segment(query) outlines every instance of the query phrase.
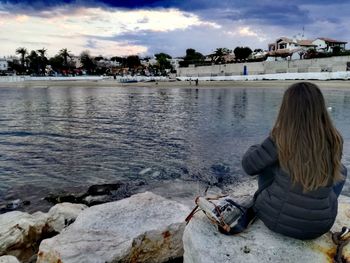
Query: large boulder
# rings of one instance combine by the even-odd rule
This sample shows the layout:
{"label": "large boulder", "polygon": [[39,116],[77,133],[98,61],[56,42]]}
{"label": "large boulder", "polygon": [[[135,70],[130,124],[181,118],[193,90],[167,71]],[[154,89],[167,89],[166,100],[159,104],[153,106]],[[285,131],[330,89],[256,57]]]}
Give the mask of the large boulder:
{"label": "large boulder", "polygon": [[22,260],[23,259],[30,258],[35,252],[35,247],[39,247],[36,244],[41,238],[43,234],[46,230],[47,215],[43,213],[39,212],[32,215],[22,212],[16,211],[0,214],[0,256],[7,254],[13,255],[17,257]]}
{"label": "large boulder", "polygon": [[20,263],[16,257],[7,255],[8,256],[1,256],[0,259],[0,263]]}
{"label": "large boulder", "polygon": [[[317,239],[310,241],[302,241],[286,237],[275,233],[266,228],[263,223],[259,220],[252,225],[244,232],[236,236],[227,236],[219,233],[214,225],[210,223],[204,214],[201,212],[195,215],[185,230],[183,238],[184,248],[184,263],[237,262],[253,263],[276,262],[301,262],[316,263],[331,262],[336,252],[336,246],[333,244],[330,232]],[[339,200],[338,216],[334,225],[331,231],[340,231],[343,226],[349,226],[350,218],[350,198],[342,196]],[[345,256],[348,261],[343,262],[350,262],[350,243],[344,250]]]}
{"label": "large boulder", "polygon": [[16,211],[5,213],[0,215],[0,256],[7,254],[13,255],[17,257],[22,261],[26,261],[37,253],[40,241],[45,238],[56,234],[61,231],[67,226],[73,222],[80,212],[88,207],[81,204],[61,203],[63,204],[58,204],[51,208],[47,214],[40,212],[29,214],[24,212]]}
{"label": "large boulder", "polygon": [[88,263],[111,262],[163,262],[183,256],[182,236],[185,225],[184,220],[190,209],[182,204],[169,200],[149,192],[146,192],[115,202],[108,203],[91,207],[83,211],[78,217],[74,223],[65,229],[58,235],[50,239],[43,240],[40,246],[38,256],[38,262],[61,262],[65,263],[82,262]]}
{"label": "large boulder", "polygon": [[87,206],[83,204],[61,203],[52,207],[47,214],[48,218],[47,220],[47,224],[49,227],[49,231],[56,232],[60,232],[66,227],[72,223],[74,222],[77,217],[83,210],[87,208]]}

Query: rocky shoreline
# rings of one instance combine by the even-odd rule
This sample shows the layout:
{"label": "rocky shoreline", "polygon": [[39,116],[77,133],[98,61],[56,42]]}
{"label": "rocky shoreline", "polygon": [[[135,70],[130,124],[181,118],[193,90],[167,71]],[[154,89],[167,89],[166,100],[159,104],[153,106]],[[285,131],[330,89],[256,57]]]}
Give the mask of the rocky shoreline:
{"label": "rocky shoreline", "polygon": [[[16,211],[0,214],[0,263],[20,262],[30,263],[62,262],[67,263],[84,262],[88,263],[111,262],[261,262],[300,262],[301,258],[308,259],[304,262],[331,262],[336,252],[336,247],[332,242],[329,232],[316,240],[308,241],[301,241],[281,236],[270,231],[259,221],[243,233],[237,236],[227,236],[220,234],[202,213],[197,213],[187,226],[184,220],[192,208],[177,201],[170,200],[150,192],[143,192],[120,200],[92,206],[65,202],[57,204],[50,209],[48,213],[37,212],[32,214]],[[350,221],[350,197],[341,196],[339,203],[338,217],[331,231],[338,231]],[[251,195],[257,187],[256,181],[246,181],[235,186],[231,193],[232,197],[238,200]],[[100,193],[110,195],[110,191],[115,191],[116,185],[109,185],[108,187],[94,186],[87,193]],[[344,248],[345,259],[350,260],[350,245]]]}
{"label": "rocky shoreline", "polygon": [[16,211],[10,212],[0,215],[0,255],[9,255],[14,256],[22,262],[166,262],[180,258],[183,254],[182,237],[185,226],[184,219],[189,212],[190,208],[177,202],[169,200],[149,192],[144,192],[122,200],[93,206],[89,208],[85,205],[81,204],[63,203],[53,206],[48,213],[39,212],[32,214]]}

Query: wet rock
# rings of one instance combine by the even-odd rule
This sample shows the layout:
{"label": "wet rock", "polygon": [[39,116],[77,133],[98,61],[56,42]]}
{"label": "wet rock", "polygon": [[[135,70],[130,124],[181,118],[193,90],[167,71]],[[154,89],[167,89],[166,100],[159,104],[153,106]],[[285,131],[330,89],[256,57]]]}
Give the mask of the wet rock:
{"label": "wet rock", "polygon": [[111,195],[112,193],[113,192],[118,190],[123,184],[121,183],[116,183],[112,184],[106,184],[94,185],[90,186],[87,192],[87,195],[95,196],[98,195]]}
{"label": "wet rock", "polygon": [[26,206],[30,205],[30,201],[22,201],[21,199],[18,199],[11,201],[0,207],[0,214],[20,209]]}
{"label": "wet rock", "polygon": [[41,243],[38,255],[38,263],[49,262],[83,262],[87,263],[91,262],[95,263],[104,262],[165,262],[169,260],[181,257],[183,253],[182,240],[182,236],[185,225],[184,220],[190,210],[189,208],[176,202],[164,198],[149,192],[134,195],[129,198],[96,206],[91,207],[83,211],[78,217],[75,222],[58,235],[50,239],[46,239]]}
{"label": "wet rock", "polygon": [[182,167],[180,168],[184,175],[185,174],[189,174],[189,170],[185,167]]}
{"label": "wet rock", "polygon": [[144,175],[152,170],[152,168],[146,168],[142,170],[139,172],[139,175]]}
{"label": "wet rock", "polygon": [[227,165],[223,164],[215,164],[211,166],[211,169],[215,174],[224,175],[228,174],[230,172],[230,168]]}
{"label": "wet rock", "polygon": [[44,198],[47,201],[51,203],[56,204],[65,202],[72,203],[84,204],[90,206],[104,203],[119,200],[130,196],[131,187],[127,184],[123,183],[115,183],[111,184],[103,184],[90,186],[86,192],[82,193],[72,194],[73,193],[52,194]]}
{"label": "wet rock", "polygon": [[77,195],[69,194],[62,193],[64,194],[51,194],[44,198],[47,201],[53,204],[64,203],[62,202],[76,203],[80,203],[81,199],[81,196]]}
{"label": "wet rock", "polygon": [[216,182],[213,184],[222,184],[223,182],[228,180],[230,176],[230,169],[227,165],[223,164],[215,164],[211,166],[211,170],[215,179]]}
{"label": "wet rock", "polygon": [[160,171],[156,171],[152,173],[151,178],[155,178],[154,179],[158,178],[161,174],[161,172]]}
{"label": "wet rock", "polygon": [[22,201],[19,199],[17,199],[7,204],[6,207],[9,209],[14,210],[18,208],[22,205]]}
{"label": "wet rock", "polygon": [[114,200],[113,196],[109,195],[91,196],[90,195],[85,197],[81,200],[81,203],[83,203],[89,206],[91,206],[105,203],[114,201]]}
{"label": "wet rock", "polygon": [[1,256],[0,259],[0,263],[20,263],[16,257],[7,255],[5,256]]}
{"label": "wet rock", "polygon": [[10,254],[15,256],[21,260],[30,258],[36,251],[37,247],[37,242],[44,236],[47,231],[47,215],[43,213],[39,212],[35,213],[31,215],[30,214],[18,211],[14,211],[0,215],[0,255]]}
{"label": "wet rock", "polygon": [[[317,239],[309,241],[302,241],[286,237],[275,233],[266,228],[263,223],[259,220],[242,233],[234,236],[227,236],[219,233],[217,229],[208,219],[203,213],[197,213],[185,229],[183,238],[184,248],[184,262],[189,263],[214,262],[218,263],[225,262],[244,262],[251,263],[259,262],[263,263],[268,262],[307,262],[312,263],[333,262],[333,258],[336,252],[336,246],[333,244],[330,232]],[[339,202],[338,217],[331,231],[340,231],[343,226],[347,226],[350,220],[350,197],[340,197]],[[345,259],[350,260],[350,246],[344,247]],[[248,193],[241,190],[236,187],[236,197],[240,194],[244,197]],[[250,187],[243,187],[247,191]],[[254,191],[250,189],[249,193]]]}
{"label": "wet rock", "polygon": [[62,203],[58,204],[51,208],[47,214],[48,218],[47,219],[47,223],[50,232],[60,232],[66,227],[74,222],[77,217],[81,212],[87,208],[87,206],[82,204]]}

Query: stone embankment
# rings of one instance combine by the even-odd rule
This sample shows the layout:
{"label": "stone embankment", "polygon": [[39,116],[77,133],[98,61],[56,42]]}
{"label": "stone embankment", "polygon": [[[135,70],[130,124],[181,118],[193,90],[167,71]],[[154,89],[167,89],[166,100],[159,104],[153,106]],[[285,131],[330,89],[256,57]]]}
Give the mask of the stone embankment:
{"label": "stone embankment", "polygon": [[[249,75],[277,75],[294,76],[305,76],[303,73],[310,73],[310,75],[314,75],[314,73],[321,73],[326,75],[329,73],[345,72],[350,70],[350,56],[334,56],[336,57],[294,60],[272,61],[254,62],[240,63],[222,64],[207,66],[196,66],[192,65],[188,67],[182,67],[177,69],[177,77],[190,77],[194,78],[199,77],[236,77],[246,73]],[[316,77],[321,75],[315,74]],[[294,75],[291,73],[297,73]]]}
{"label": "stone embankment", "polygon": [[[186,227],[184,220],[191,209],[184,205],[149,192],[141,193],[125,199],[94,206],[89,208],[85,205],[65,203],[56,205],[47,213],[38,212],[30,215],[26,213],[15,211],[0,215],[0,262],[18,262],[13,256],[17,257],[21,262],[36,262],[40,263],[53,262],[71,263],[78,262],[166,262],[183,259],[185,263],[222,262],[306,262],[314,263],[332,262],[337,247],[332,242],[330,232],[313,241],[302,241],[288,238],[269,231],[259,220],[255,223],[245,232],[236,236],[226,236],[219,233],[202,212],[197,213]],[[338,217],[331,231],[338,231],[350,222],[350,197],[340,197]],[[240,185],[233,192],[234,199],[244,198],[252,194],[257,185],[252,181]],[[345,259],[350,260],[350,244],[344,248]]]}
{"label": "stone embankment", "polygon": [[275,80],[333,80],[350,80],[350,71],[344,71],[342,72],[317,72],[295,73],[282,73],[270,74],[248,75],[243,75],[221,76],[191,76],[193,77],[185,76],[181,76],[177,77],[178,80],[185,81],[198,79],[200,81],[252,81]]}

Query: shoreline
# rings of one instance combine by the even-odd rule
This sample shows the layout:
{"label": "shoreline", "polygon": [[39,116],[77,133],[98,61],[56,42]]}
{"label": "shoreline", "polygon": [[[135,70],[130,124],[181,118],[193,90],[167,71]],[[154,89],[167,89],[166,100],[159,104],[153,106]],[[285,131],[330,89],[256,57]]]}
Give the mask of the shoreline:
{"label": "shoreline", "polygon": [[34,81],[12,82],[0,82],[0,88],[9,88],[13,87],[18,88],[26,88],[30,87],[37,88],[66,87],[79,87],[92,88],[96,87],[111,88],[115,87],[134,88],[138,87],[153,88],[185,88],[200,89],[207,88],[211,89],[220,88],[286,88],[292,84],[297,82],[306,81],[314,83],[324,89],[350,89],[350,80],[247,80],[232,80],[218,81],[220,80],[212,81],[199,81],[198,87],[192,80],[191,85],[189,81],[170,81],[148,82],[123,83],[113,80],[85,80],[73,81],[69,80],[63,81],[58,81],[46,80],[44,81]]}

